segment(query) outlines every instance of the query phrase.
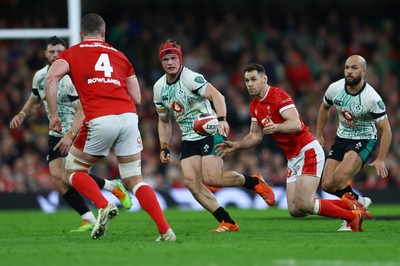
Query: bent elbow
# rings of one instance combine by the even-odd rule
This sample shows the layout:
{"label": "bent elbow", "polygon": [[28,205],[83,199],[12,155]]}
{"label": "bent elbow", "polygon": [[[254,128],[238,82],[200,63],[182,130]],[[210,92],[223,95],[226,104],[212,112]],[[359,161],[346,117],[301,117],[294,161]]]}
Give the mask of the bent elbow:
{"label": "bent elbow", "polygon": [[301,123],[299,123],[297,129],[297,131],[301,131],[303,127],[303,124]]}
{"label": "bent elbow", "polygon": [[294,131],[296,132],[300,132],[301,131],[303,127],[303,123],[299,121],[295,124]]}
{"label": "bent elbow", "polygon": [[134,101],[134,102],[136,106],[140,105],[141,103],[141,98],[139,98]]}

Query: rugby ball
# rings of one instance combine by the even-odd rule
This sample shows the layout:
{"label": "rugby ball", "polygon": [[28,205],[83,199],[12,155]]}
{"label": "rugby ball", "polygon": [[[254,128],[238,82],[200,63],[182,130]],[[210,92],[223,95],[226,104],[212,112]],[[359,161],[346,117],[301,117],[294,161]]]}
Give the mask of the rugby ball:
{"label": "rugby ball", "polygon": [[216,134],[218,129],[219,123],[219,122],[216,115],[212,114],[204,113],[200,113],[200,114],[196,116],[193,122],[193,130],[198,134],[204,136],[210,136]]}
{"label": "rugby ball", "polygon": [[269,124],[270,120],[270,118],[268,117],[264,118],[262,121],[262,125],[265,127]]}

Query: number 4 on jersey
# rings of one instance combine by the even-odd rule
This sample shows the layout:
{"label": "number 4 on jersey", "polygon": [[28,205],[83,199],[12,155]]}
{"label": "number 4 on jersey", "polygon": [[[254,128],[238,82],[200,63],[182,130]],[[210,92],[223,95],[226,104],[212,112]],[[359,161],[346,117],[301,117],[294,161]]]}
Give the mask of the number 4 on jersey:
{"label": "number 4 on jersey", "polygon": [[113,72],[113,67],[111,66],[108,54],[104,53],[102,53],[98,59],[95,66],[95,71],[103,71],[105,77],[111,77],[111,73]]}

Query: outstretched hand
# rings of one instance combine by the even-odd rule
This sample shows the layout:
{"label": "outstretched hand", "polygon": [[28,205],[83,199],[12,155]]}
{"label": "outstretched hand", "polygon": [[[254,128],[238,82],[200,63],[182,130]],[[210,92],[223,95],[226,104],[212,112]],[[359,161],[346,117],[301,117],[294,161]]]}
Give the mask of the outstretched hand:
{"label": "outstretched hand", "polygon": [[376,167],[375,168],[377,172],[378,173],[376,174],[382,178],[386,178],[388,175],[388,171],[383,160],[377,159],[376,160],[369,164],[368,165],[372,167]]}
{"label": "outstretched hand", "polygon": [[25,116],[21,111],[20,113],[14,116],[10,123],[9,127],[13,129],[14,128],[16,128],[21,125],[25,118]]}
{"label": "outstretched hand", "polygon": [[216,150],[215,150],[217,155],[222,157],[227,153],[233,152],[237,148],[237,144],[238,143],[229,141],[225,141],[216,145]]}

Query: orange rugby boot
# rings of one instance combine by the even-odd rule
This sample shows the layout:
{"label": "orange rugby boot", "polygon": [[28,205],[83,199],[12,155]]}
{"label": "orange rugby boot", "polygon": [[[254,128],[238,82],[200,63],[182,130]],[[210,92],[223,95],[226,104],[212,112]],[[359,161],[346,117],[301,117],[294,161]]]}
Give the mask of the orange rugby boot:
{"label": "orange rugby boot", "polygon": [[274,193],[270,186],[268,185],[267,184],[262,176],[258,174],[254,174],[256,175],[251,176],[257,178],[259,181],[259,183],[254,187],[254,191],[262,197],[266,203],[270,206],[274,205],[275,201],[275,198]]}
{"label": "orange rugby boot", "polygon": [[239,229],[239,227],[235,221],[235,224],[224,222],[226,221],[222,221],[220,225],[214,230],[210,230],[210,232],[222,233],[227,232],[237,232]]}

